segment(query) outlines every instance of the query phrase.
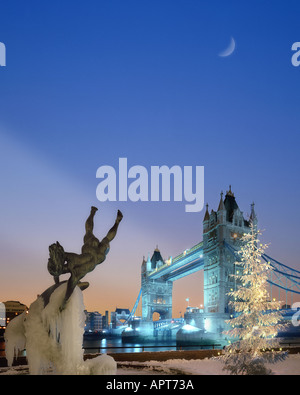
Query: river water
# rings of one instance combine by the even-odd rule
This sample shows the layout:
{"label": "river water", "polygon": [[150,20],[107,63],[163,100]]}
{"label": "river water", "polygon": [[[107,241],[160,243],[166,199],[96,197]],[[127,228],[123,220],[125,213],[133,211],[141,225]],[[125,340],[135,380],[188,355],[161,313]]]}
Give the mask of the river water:
{"label": "river water", "polygon": [[186,350],[193,350],[217,348],[221,348],[221,344],[197,345],[176,345],[176,339],[153,340],[153,342],[149,341],[145,343],[131,342],[123,342],[121,338],[115,337],[117,338],[106,338],[95,340],[88,339],[83,341],[84,354],[93,353],[130,353],[148,351],[148,352],[159,351]]}
{"label": "river water", "polygon": [[[166,340],[157,342],[155,341],[144,344],[135,342],[133,343],[128,342],[124,343],[121,338],[115,338],[89,339],[88,340],[84,339],[83,344],[84,354],[105,353],[130,353],[148,351],[168,351],[182,349],[188,350],[197,349],[202,347],[196,346],[186,346],[181,348],[176,346],[176,340]],[[5,356],[5,343],[0,341],[0,356]]]}
{"label": "river water", "polygon": [[83,347],[86,353],[129,353],[147,351],[161,351],[174,350],[178,349],[176,346],[176,340],[165,341],[161,342],[156,342],[143,344],[134,342],[134,343],[128,342],[124,343],[121,338],[105,338],[97,340],[83,340]]}

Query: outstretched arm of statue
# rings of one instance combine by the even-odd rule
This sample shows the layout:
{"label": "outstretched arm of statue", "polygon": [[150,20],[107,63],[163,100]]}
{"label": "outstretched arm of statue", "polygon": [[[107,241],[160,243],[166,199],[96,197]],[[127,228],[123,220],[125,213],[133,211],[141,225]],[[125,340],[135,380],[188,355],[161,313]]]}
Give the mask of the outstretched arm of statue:
{"label": "outstretched arm of statue", "polygon": [[120,210],[118,210],[117,217],[115,223],[111,229],[108,232],[105,238],[103,238],[108,240],[108,242],[109,242],[113,240],[115,238],[119,224],[123,218],[123,215]]}
{"label": "outstretched arm of statue", "polygon": [[91,209],[90,214],[85,223],[85,230],[86,232],[84,238],[84,243],[88,243],[89,242],[91,238],[94,238],[93,232],[94,224],[94,218],[95,214],[98,210],[96,207],[92,206]]}
{"label": "outstretched arm of statue", "polygon": [[85,289],[88,285],[88,283],[81,283],[80,281],[87,273],[92,271],[98,264],[103,262],[109,249],[109,243],[115,238],[119,224],[124,217],[119,209],[113,226],[101,242],[93,235],[93,221],[97,208],[92,207],[91,212],[86,222],[86,233],[84,237],[84,243],[81,254],[65,252],[62,246],[57,242],[49,247],[50,257],[48,261],[48,270],[54,277],[55,283],[59,284],[59,275],[63,274],[70,273],[71,275],[67,283],[67,289],[65,297],[60,310],[61,312],[64,308],[77,284],[81,289]]}

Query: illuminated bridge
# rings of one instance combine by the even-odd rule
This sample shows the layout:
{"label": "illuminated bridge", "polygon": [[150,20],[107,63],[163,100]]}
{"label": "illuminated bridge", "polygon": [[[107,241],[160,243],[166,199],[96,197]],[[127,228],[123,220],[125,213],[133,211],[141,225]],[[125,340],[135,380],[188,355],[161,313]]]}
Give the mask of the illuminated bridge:
{"label": "illuminated bridge", "polygon": [[[131,320],[141,299],[142,301],[142,320],[149,322],[153,320],[153,314],[158,312],[161,320],[167,321],[172,319],[172,294],[173,282],[200,270],[204,270],[204,306],[203,319],[210,323],[210,330],[214,332],[220,331],[224,326],[224,320],[229,318],[230,312],[228,293],[235,287],[233,276],[235,269],[235,263],[238,259],[237,252],[240,248],[243,234],[249,232],[250,221],[257,226],[257,219],[253,203],[249,220],[245,219],[237,204],[234,194],[229,187],[224,200],[222,192],[217,212],[213,210],[209,212],[207,204],[203,224],[203,241],[186,250],[174,258],[163,259],[159,250],[155,250],[151,258],[143,261],[141,269],[141,288],[127,323]],[[282,300],[284,295],[285,306],[293,302],[293,297],[300,295],[300,271],[283,264],[265,254],[261,258],[271,263],[273,269],[270,273],[268,281],[270,285],[271,297],[275,296],[275,288],[279,296],[278,300]]]}
{"label": "illuminated bridge", "polygon": [[188,250],[186,250],[181,254],[174,258],[175,259],[170,258],[161,265],[148,274],[148,278],[152,280],[161,279],[164,281],[174,281],[191,274],[199,270],[203,269],[204,265],[203,250],[203,242],[201,242]]}

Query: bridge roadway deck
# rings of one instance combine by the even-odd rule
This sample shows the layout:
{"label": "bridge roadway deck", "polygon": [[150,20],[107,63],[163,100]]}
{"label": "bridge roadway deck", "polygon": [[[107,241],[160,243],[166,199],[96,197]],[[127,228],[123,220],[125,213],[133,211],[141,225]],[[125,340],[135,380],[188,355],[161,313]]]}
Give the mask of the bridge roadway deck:
{"label": "bridge roadway deck", "polygon": [[148,277],[150,279],[157,279],[163,277],[167,280],[173,281],[177,279],[192,273],[193,272],[201,269],[204,263],[203,254],[203,242],[201,242],[189,249],[184,251],[184,253],[180,254],[170,261],[166,261],[166,263],[159,268],[150,273]]}

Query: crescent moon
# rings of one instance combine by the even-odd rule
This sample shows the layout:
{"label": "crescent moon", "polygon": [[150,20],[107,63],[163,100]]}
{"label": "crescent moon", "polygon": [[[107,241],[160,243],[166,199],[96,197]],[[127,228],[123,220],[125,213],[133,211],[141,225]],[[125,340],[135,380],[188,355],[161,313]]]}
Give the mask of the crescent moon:
{"label": "crescent moon", "polygon": [[232,36],[231,39],[229,46],[223,51],[219,53],[220,58],[221,57],[225,57],[229,56],[234,52],[236,45],[235,41]]}

